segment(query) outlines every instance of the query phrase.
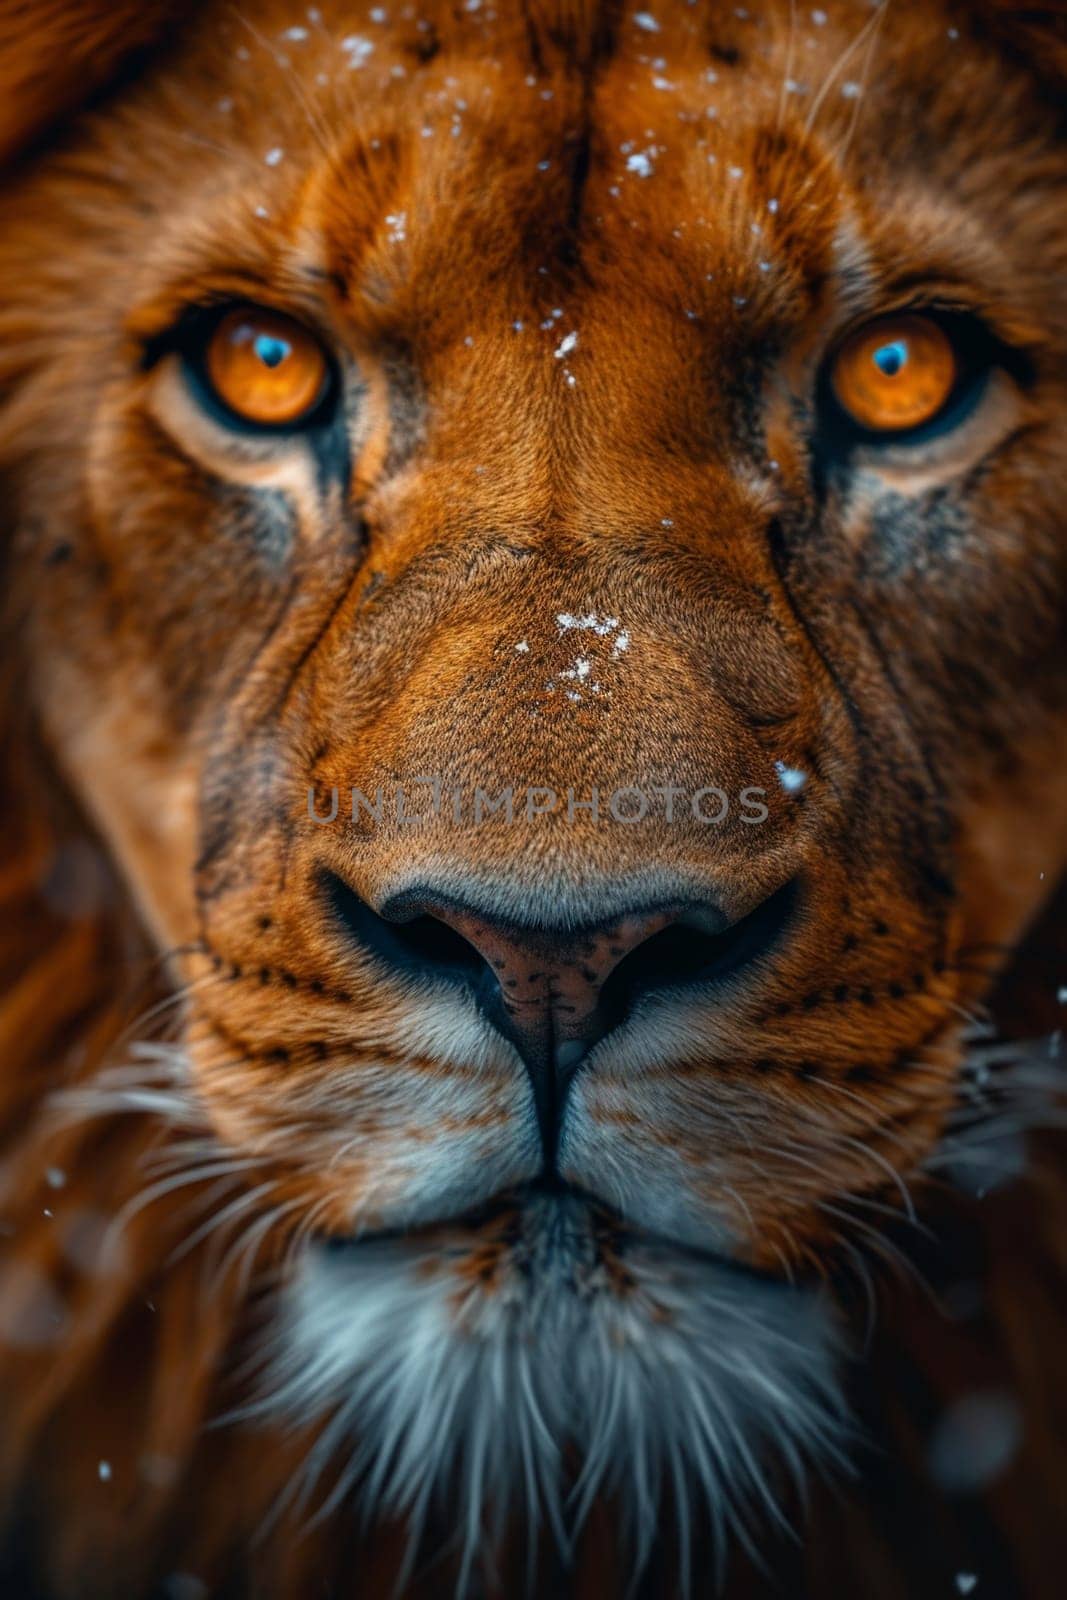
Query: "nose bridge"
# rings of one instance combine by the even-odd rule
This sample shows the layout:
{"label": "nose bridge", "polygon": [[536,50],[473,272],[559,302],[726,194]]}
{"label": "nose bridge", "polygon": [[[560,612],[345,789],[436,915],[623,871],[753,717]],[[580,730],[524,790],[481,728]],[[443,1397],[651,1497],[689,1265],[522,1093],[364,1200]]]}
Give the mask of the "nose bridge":
{"label": "nose bridge", "polygon": [[[722,621],[702,622],[694,602],[643,559],[614,576],[606,551],[595,561],[564,550],[557,559],[489,546],[472,578],[460,552],[447,552],[397,599],[385,596],[370,666],[364,653],[359,687],[328,707],[330,756],[317,771],[325,812],[335,783],[346,831],[337,864],[367,903],[379,909],[402,885],[430,881],[463,899],[463,882],[492,880],[513,885],[519,924],[559,919],[558,894],[582,894],[585,882],[635,884],[629,907],[659,899],[648,880],[661,872],[677,882],[703,883],[731,916],[740,916],[776,885],[783,845],[798,834],[802,814],[778,781],[774,749],[738,697],[744,687],[780,727],[787,726],[798,679],[774,629],[763,628],[769,646],[733,607]],[[734,656],[742,670],[728,687],[723,679]]]}
{"label": "nose bridge", "polygon": [[[623,557],[613,575],[609,544],[596,563],[576,557],[572,546],[544,535],[539,544],[504,550],[489,542],[432,558],[439,593],[432,605],[395,605],[379,632],[388,639],[376,662],[379,677],[403,673],[404,694],[378,695],[363,663],[363,696],[377,713],[367,741],[390,770],[470,776],[473,752],[489,782],[553,785],[562,792],[574,778],[596,782],[670,781],[698,747],[724,761],[732,757],[745,726],[715,682],[729,659],[729,649],[713,649],[713,627],[701,626],[685,596],[658,576],[650,581],[645,563]],[[358,739],[362,728],[346,695],[338,738]]]}
{"label": "nose bridge", "polygon": [[[521,537],[555,554],[561,541],[595,561],[602,538],[657,537],[665,548],[686,533],[684,505],[738,509],[745,501],[723,435],[718,400],[702,361],[699,339],[679,339],[675,310],[628,288],[626,337],[620,337],[618,283],[563,285],[548,279],[537,281],[528,298],[503,300],[496,285],[485,285],[480,314],[448,328],[423,377],[431,402],[424,419],[427,472],[413,491],[419,518],[427,499],[434,501],[423,536],[439,525],[438,480],[454,502],[457,465],[463,474],[463,519],[468,528],[521,528]],[[471,382],[473,350],[479,371],[496,374],[496,381]]]}

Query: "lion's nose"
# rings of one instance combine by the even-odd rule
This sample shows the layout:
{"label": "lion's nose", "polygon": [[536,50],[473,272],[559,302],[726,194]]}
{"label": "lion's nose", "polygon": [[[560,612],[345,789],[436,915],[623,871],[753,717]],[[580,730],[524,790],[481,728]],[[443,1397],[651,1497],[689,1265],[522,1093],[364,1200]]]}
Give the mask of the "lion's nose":
{"label": "lion's nose", "polygon": [[464,901],[424,885],[404,892],[373,910],[339,879],[331,878],[330,895],[350,934],[365,951],[407,975],[464,983],[494,1025],[516,1044],[530,1076],[547,1149],[551,1143],[570,1079],[596,1044],[626,1019],[639,1004],[665,992],[726,977],[761,954],[780,935],[793,901],[793,885],[780,889],[744,918],[732,922],[714,901],[682,898],[624,910],[602,920],[569,926],[504,918],[473,897]]}

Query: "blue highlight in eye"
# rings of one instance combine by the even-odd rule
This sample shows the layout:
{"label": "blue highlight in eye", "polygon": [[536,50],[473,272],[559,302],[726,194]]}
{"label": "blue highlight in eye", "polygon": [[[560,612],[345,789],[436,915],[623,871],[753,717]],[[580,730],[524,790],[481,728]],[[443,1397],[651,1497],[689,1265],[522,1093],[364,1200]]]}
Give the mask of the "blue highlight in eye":
{"label": "blue highlight in eye", "polygon": [[909,353],[906,341],[896,340],[882,346],[873,353],[873,361],[884,376],[895,377],[902,371],[908,360]]}
{"label": "blue highlight in eye", "polygon": [[268,368],[275,369],[287,359],[292,352],[292,346],[283,339],[265,334],[256,335],[253,346],[256,355]]}

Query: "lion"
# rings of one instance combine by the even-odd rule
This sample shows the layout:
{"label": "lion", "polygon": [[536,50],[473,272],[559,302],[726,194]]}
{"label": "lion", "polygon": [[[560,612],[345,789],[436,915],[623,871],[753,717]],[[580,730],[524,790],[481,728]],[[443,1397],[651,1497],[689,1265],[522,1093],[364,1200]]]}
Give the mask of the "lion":
{"label": "lion", "polygon": [[497,1595],[1053,1596],[1067,1551],[1062,1390],[1067,1220],[1057,1066],[1067,828],[1067,170],[1063,9],[933,0],[719,3],[702,0],[387,0],[205,0],[0,3],[0,433],[5,617],[0,1365],[3,1594],[22,1600]]}

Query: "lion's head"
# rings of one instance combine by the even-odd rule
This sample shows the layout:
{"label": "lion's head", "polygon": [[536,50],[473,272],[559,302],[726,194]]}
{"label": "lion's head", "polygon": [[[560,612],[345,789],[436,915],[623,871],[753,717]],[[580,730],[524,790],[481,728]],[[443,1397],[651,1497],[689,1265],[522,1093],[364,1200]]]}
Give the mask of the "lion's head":
{"label": "lion's head", "polygon": [[[838,1451],[833,1320],[816,1290],[901,1207],[952,1116],[966,1019],[1065,866],[1066,173],[1049,54],[990,7],[835,0],[831,7],[510,3],[387,5],[207,2],[173,23],[160,48],[15,166],[2,197],[0,458],[5,476],[18,721],[43,753],[18,768],[35,818],[47,769],[103,849],[178,995],[165,1050],[88,1053],[77,1113],[135,1111],[157,1125],[154,1178],[128,1202],[145,1251],[158,1209],[258,1293],[256,1329],[237,1344],[256,1370],[237,1408],[317,1431],[291,1497],[341,1516],[347,1493],[421,1523],[436,1495],[458,1498],[468,1559],[488,1510],[538,1506],[565,1531],[601,1492],[620,1493],[642,1546],[665,1486],[722,1525],[800,1454]],[[56,1079],[38,1065],[40,1118],[54,1117]]]}

